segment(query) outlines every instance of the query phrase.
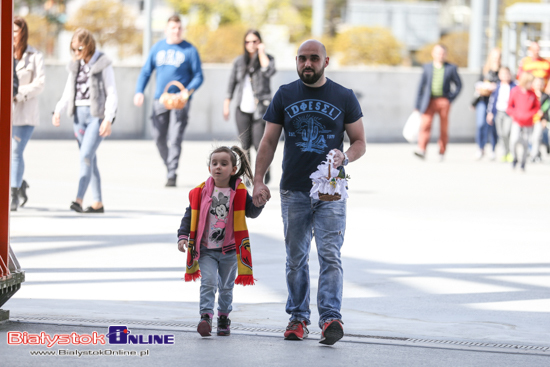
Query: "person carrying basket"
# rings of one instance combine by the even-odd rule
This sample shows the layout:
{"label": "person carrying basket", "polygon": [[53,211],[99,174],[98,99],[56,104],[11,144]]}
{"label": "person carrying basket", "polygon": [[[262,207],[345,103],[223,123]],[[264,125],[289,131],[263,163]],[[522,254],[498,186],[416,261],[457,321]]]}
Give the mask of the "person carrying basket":
{"label": "person carrying basket", "polygon": [[[285,140],[282,177],[280,187],[282,214],[284,224],[286,253],[286,280],[289,293],[286,308],[290,321],[283,337],[288,340],[301,340],[309,336],[307,326],[311,323],[309,271],[308,261],[312,238],[314,233],[320,267],[317,301],[319,316],[319,326],[322,330],[321,343],[331,345],[343,337],[343,331],[341,310],[343,285],[343,271],[340,252],[344,239],[346,224],[346,200],[324,201],[311,197],[312,181],[310,176],[327,157],[330,151],[333,168],[344,166],[360,158],[365,152],[366,141],[362,119],[363,115],[358,101],[352,90],[346,88],[325,77],[324,70],[329,64],[325,46],[316,40],[309,40],[300,45],[296,59],[297,71],[300,79],[279,88],[264,117],[266,129],[257,154],[253,198],[256,205],[264,204],[264,194],[270,191],[263,182],[263,177],[273,158],[281,133],[284,128]],[[344,154],[343,149],[344,132],[348,134],[352,145]],[[330,180],[334,176],[326,174]]]}

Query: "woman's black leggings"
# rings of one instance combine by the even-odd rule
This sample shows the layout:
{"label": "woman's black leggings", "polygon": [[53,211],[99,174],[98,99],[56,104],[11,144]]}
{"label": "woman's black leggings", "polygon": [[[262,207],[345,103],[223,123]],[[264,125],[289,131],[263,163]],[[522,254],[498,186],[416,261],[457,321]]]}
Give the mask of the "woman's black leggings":
{"label": "woman's black leggings", "polygon": [[262,119],[254,120],[252,114],[242,112],[239,107],[237,107],[235,116],[242,148],[247,151],[251,148],[252,144],[255,148],[257,152],[264,133],[265,127],[265,121]]}

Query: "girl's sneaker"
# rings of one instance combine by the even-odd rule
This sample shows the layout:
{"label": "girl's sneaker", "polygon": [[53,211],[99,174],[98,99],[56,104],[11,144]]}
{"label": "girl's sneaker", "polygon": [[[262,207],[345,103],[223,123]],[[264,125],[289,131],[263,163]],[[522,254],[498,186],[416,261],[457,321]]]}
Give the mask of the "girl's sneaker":
{"label": "girl's sneaker", "polygon": [[197,330],[199,334],[203,337],[211,336],[212,326],[212,320],[210,316],[210,315],[205,313],[201,315],[201,319],[198,325]]}
{"label": "girl's sneaker", "polygon": [[230,334],[230,329],[231,321],[227,316],[223,315],[218,317],[217,322],[217,335],[220,336],[229,336]]}

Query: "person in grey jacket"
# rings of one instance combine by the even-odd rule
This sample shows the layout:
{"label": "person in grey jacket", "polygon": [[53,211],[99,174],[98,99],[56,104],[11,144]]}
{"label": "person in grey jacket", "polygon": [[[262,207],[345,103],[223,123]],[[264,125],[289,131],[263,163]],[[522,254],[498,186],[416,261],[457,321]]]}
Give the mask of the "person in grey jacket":
{"label": "person in grey jacket", "polygon": [[[96,152],[103,139],[111,134],[111,126],[115,118],[118,101],[113,69],[111,60],[101,52],[97,51],[94,38],[88,30],[81,28],[76,30],[72,38],[70,46],[74,57],[68,66],[69,76],[61,99],[57,104],[51,121],[55,127],[60,126],[60,113],[66,110],[68,117],[74,117],[74,133],[79,145],[80,153],[80,177],[76,199],[70,206],[71,211],[90,213],[104,213],[104,208],[102,200],[100,176],[98,168]],[[84,210],[82,206],[84,194],[91,183],[93,199],[92,205]]]}
{"label": "person in grey jacket", "polygon": [[[445,61],[447,52],[445,46],[441,44],[438,44],[433,47],[432,54],[433,62],[423,65],[423,72],[418,89],[415,107],[421,114],[421,125],[418,140],[418,149],[414,152],[417,157],[424,159],[427,145],[430,139],[431,128],[434,114],[438,113],[440,117],[439,160],[443,160],[448,140],[448,117],[451,104],[461,91],[462,85],[456,66]],[[450,88],[453,83],[454,88]]]}
{"label": "person in grey jacket", "polygon": [[[274,57],[265,53],[265,46],[258,31],[251,29],[246,32],[244,39],[244,53],[235,59],[229,81],[226,99],[224,101],[223,111],[224,119],[228,121],[230,114],[230,103],[233,98],[236,102],[235,117],[242,147],[246,151],[250,160],[250,149],[253,145],[257,151],[265,129],[265,123],[263,116],[269,106],[271,99],[270,79],[276,72]],[[268,170],[265,178],[266,184],[270,179],[270,175]]]}
{"label": "person in grey jacket", "polygon": [[18,82],[18,88],[14,90],[14,105],[12,125],[12,160],[10,176],[11,196],[10,211],[16,211],[19,206],[23,206],[28,200],[26,190],[29,186],[23,178],[25,167],[23,153],[35,127],[39,124],[39,114],[38,95],[44,90],[45,78],[43,55],[34,48],[28,45],[28,27],[26,21],[17,15],[14,19],[14,86],[16,78]]}

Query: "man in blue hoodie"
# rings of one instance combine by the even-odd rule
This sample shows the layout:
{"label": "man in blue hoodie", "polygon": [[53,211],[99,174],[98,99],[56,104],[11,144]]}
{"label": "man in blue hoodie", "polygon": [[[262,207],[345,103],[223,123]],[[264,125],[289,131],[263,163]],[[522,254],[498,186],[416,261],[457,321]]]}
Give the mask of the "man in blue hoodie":
{"label": "man in blue hoodie", "polygon": [[[187,124],[190,100],[182,110],[168,110],[158,101],[167,84],[175,80],[180,82],[190,91],[196,91],[203,82],[203,78],[200,58],[197,50],[193,45],[182,39],[182,25],[179,16],[175,15],[169,18],[165,32],[167,38],[160,41],[153,46],[146,62],[142,69],[137,82],[134,104],[139,107],[145,102],[143,92],[154,69],[156,69],[156,86],[152,114],[153,136],[160,154],[167,168],[167,180],[166,187],[175,187],[177,177],[176,173],[180,156],[184,130]],[[176,93],[180,90],[175,86],[170,86],[169,93]]]}

